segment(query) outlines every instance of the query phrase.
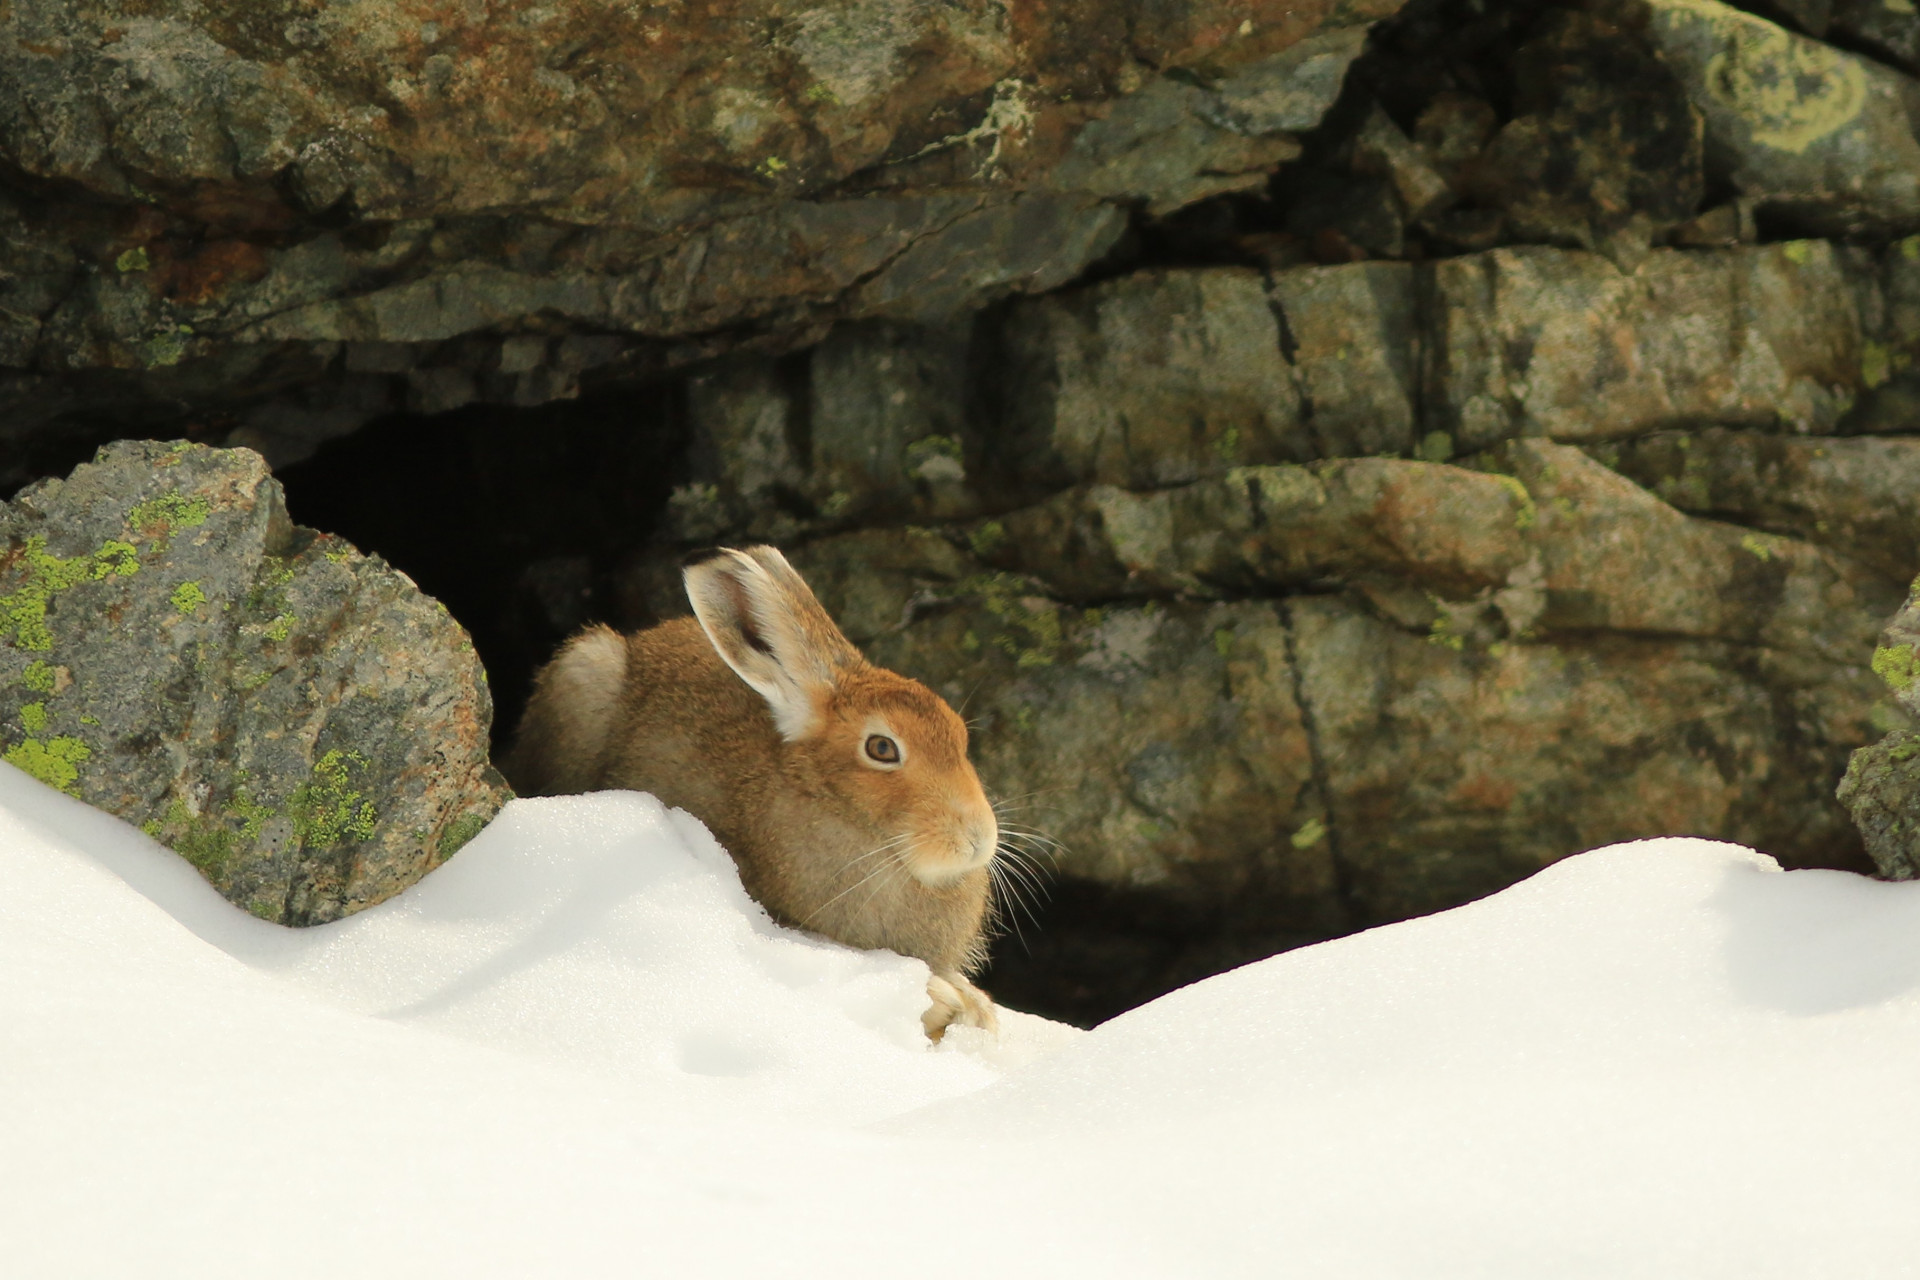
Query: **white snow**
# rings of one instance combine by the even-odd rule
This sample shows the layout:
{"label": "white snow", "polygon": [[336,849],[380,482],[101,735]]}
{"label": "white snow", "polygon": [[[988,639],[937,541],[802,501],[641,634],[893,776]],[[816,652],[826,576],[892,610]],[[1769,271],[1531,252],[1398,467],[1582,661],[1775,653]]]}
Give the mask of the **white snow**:
{"label": "white snow", "polygon": [[730,863],[697,823],[633,793],[515,803],[455,860],[394,901],[332,926],[291,932],[228,907],[186,864],[122,824],[0,766],[0,1274],[26,1276],[316,1276],[1781,1277],[1920,1275],[1920,889],[1827,872],[1782,873],[1757,853],[1692,839],[1651,840],[1580,855],[1477,905],[1287,954],[1190,987],[1085,1034],[1015,1015],[1002,1043],[930,1048],[918,1036],[925,968],[895,956],[855,953],[775,927],[743,894]]}

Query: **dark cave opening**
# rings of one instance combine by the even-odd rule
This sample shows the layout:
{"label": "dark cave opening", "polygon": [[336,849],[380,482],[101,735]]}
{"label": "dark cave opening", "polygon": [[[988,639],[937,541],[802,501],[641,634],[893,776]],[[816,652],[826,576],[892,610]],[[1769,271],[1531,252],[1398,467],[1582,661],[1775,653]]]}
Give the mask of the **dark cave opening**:
{"label": "dark cave opening", "polygon": [[623,556],[647,541],[667,500],[686,441],[679,384],[628,384],[532,408],[480,404],[435,415],[399,414],[380,419],[278,473],[295,521],[339,535],[405,572],[465,625],[486,668],[494,703],[495,753],[509,742],[536,669],[565,637],[591,621],[633,626],[618,610],[611,580]]}

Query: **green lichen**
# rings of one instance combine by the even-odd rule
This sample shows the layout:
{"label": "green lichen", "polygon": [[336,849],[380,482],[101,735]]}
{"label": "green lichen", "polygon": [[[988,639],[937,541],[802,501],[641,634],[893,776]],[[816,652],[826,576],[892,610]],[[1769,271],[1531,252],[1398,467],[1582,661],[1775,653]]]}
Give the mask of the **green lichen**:
{"label": "green lichen", "polygon": [[206,603],[207,597],[197,580],[188,580],[179,584],[171,594],[170,599],[176,610],[183,615],[191,614],[202,604]]}
{"label": "green lichen", "polygon": [[79,718],[81,724],[87,726],[97,726],[102,723],[97,717],[89,714],[82,714]]}
{"label": "green lichen", "polygon": [[1007,535],[1004,524],[997,520],[989,520],[982,523],[969,534],[969,544],[974,553],[984,558],[991,556],[994,551],[1005,542]]}
{"label": "green lichen", "polygon": [[205,875],[212,879],[224,872],[233,855],[235,843],[234,833],[225,827],[212,822],[196,822],[168,842],[171,847]]}
{"label": "green lichen", "polygon": [[1435,463],[1444,463],[1451,459],[1454,453],[1454,444],[1451,435],[1445,431],[1436,430],[1428,433],[1422,438],[1415,450],[1415,457],[1419,460]]}
{"label": "green lichen", "polygon": [[277,643],[286,641],[289,637],[296,618],[293,613],[280,613],[263,632],[265,638]]}
{"label": "green lichen", "polygon": [[49,718],[44,703],[38,701],[25,704],[20,708],[19,717],[22,726],[31,736],[43,733],[47,727]]}
{"label": "green lichen", "polygon": [[253,801],[242,788],[238,788],[223,810],[228,816],[238,819],[241,823],[240,837],[250,842],[257,838],[265,822],[274,816],[275,811],[269,806],[261,805]]}
{"label": "green lichen", "polygon": [[235,852],[236,834],[219,819],[196,813],[180,798],[174,797],[163,816],[141,825],[145,833],[172,848],[209,879],[216,879],[224,873]]}
{"label": "green lichen", "polygon": [[1906,237],[1898,243],[1898,248],[1902,256],[1909,261],[1920,261],[1920,235]]}
{"label": "green lichen", "polygon": [[1915,757],[1920,755],[1920,742],[1909,741],[1897,744],[1888,750],[1887,755],[1892,761],[1903,763]]}
{"label": "green lichen", "polygon": [[1230,628],[1218,628],[1213,633],[1213,644],[1217,654],[1223,659],[1229,658],[1234,640],[1234,631]]}
{"label": "green lichen", "polygon": [[1519,506],[1514,518],[1516,529],[1524,531],[1533,527],[1538,520],[1538,508],[1533,497],[1522,481],[1515,477],[1496,473],[1492,477],[1514,497]]}
{"label": "green lichen", "polygon": [[1452,629],[1451,621],[1444,613],[1432,623],[1429,630],[1428,643],[1457,652],[1463,651],[1465,646],[1465,637]]}
{"label": "green lichen", "polygon": [[78,796],[79,765],[91,756],[91,748],[79,738],[60,736],[45,741],[29,738],[8,749],[3,756],[6,761],[44,783],[70,795]]}
{"label": "green lichen", "polygon": [[1811,260],[1812,251],[1809,243],[1805,241],[1795,241],[1785,245],[1782,250],[1783,256],[1795,264],[1803,266],[1808,264]]}
{"label": "green lichen", "polygon": [[151,265],[148,253],[144,247],[136,247],[125,251],[116,257],[114,264],[117,271],[122,274],[148,271]]}
{"label": "green lichen", "polygon": [[47,651],[53,648],[53,638],[46,622],[47,608],[54,596],[86,581],[99,581],[116,574],[124,576],[139,572],[135,549],[128,543],[110,541],[91,554],[64,559],[46,551],[44,536],[34,535],[28,539],[20,554],[25,566],[25,583],[0,598],[0,639],[11,639],[17,648],[32,651]]}
{"label": "green lichen", "polygon": [[1290,845],[1297,850],[1305,850],[1320,842],[1326,837],[1327,831],[1325,824],[1318,816],[1310,819],[1290,836]]}
{"label": "green lichen", "polygon": [[211,504],[207,498],[200,496],[188,498],[175,491],[164,494],[136,505],[128,514],[129,527],[137,533],[152,536],[162,547],[176,530],[199,527],[204,524],[211,514]]}
{"label": "green lichen", "polygon": [[1754,534],[1749,533],[1742,536],[1740,543],[1741,548],[1766,563],[1773,558],[1774,549]]}
{"label": "green lichen", "polygon": [[350,768],[364,773],[367,767],[366,758],[357,752],[328,751],[314,766],[308,781],[296,789],[287,803],[295,834],[303,848],[327,850],[350,838],[363,841],[372,837],[378,820],[377,808],[351,785]]}
{"label": "green lichen", "polygon": [[176,366],[186,355],[194,331],[190,325],[162,323],[146,340],[139,344],[140,357],[146,368],[152,369]]}
{"label": "green lichen", "polygon": [[31,691],[46,694],[52,693],[56,685],[56,668],[42,659],[36,659],[27,666],[21,678],[23,685]]}
{"label": "green lichen", "polygon": [[1215,443],[1216,454],[1225,463],[1232,464],[1240,461],[1241,432],[1238,424],[1229,424]]}
{"label": "green lichen", "polygon": [[960,583],[960,590],[979,599],[986,611],[1002,623],[1004,630],[991,641],[1023,668],[1046,667],[1056,660],[1063,638],[1060,610],[1053,603],[1035,595],[1027,581],[1007,574],[992,573],[979,575]]}
{"label": "green lichen", "polygon": [[323,553],[325,558],[330,562],[337,564],[345,562],[353,555],[352,547],[342,547],[337,549],[329,550]]}
{"label": "green lichen", "polygon": [[440,836],[436,846],[436,856],[443,861],[452,856],[479,834],[487,824],[487,819],[476,813],[468,813],[460,816],[450,823]]}
{"label": "green lichen", "polygon": [[1861,367],[1861,377],[1863,385],[1870,389],[1876,388],[1887,380],[1891,372],[1892,361],[1890,349],[1883,344],[1870,340],[1863,344]]}
{"label": "green lichen", "polygon": [[1916,662],[1915,647],[1910,643],[1877,647],[1871,661],[1871,669],[1897,694],[1905,694],[1920,677],[1920,662]]}

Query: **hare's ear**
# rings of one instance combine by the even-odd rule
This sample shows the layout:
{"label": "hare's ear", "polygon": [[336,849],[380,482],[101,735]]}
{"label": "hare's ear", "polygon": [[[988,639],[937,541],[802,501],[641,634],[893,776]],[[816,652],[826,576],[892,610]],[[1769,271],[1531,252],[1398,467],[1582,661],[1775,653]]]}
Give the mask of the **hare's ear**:
{"label": "hare's ear", "polygon": [[696,617],[721,659],[768,703],[781,736],[789,742],[807,736],[817,725],[820,698],[833,687],[838,671],[863,661],[827,615],[803,580],[776,548],[762,546],[743,551],[721,548],[690,559],[684,569],[686,589]]}

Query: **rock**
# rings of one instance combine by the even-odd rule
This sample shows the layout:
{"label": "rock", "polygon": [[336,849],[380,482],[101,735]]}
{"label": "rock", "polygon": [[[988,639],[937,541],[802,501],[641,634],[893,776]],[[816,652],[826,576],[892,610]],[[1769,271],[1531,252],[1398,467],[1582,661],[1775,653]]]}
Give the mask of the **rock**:
{"label": "rock", "polygon": [[1059,598],[1089,602],[1137,596],[1227,598],[1335,580],[1361,584],[1377,608],[1446,642],[1468,634],[1488,643],[1547,632],[1613,631],[1759,644],[1846,663],[1865,650],[1880,619],[1897,604],[1897,582],[1805,542],[1686,516],[1573,447],[1542,441],[1518,441],[1469,460],[1484,472],[1417,462],[1370,459],[1236,470],[1227,477],[1141,494],[1099,485],[1077,489],[972,527],[970,545],[989,564],[1030,576]]}
{"label": "rock", "polygon": [[1425,589],[1461,596],[1501,584],[1529,558],[1524,525],[1535,517],[1532,499],[1510,479],[1429,463],[1362,458],[1298,466],[1242,467],[1224,477],[1139,495],[1103,484],[1068,491],[1037,505],[987,521],[971,529],[970,544],[987,563],[1034,577],[1061,598],[1090,602],[1129,596],[1221,597],[1305,586],[1324,579],[1391,575],[1416,581]]}
{"label": "rock", "polygon": [[[1268,923],[1239,938],[1250,954],[1285,939],[1429,911],[1492,891],[1575,850],[1661,831],[1699,831],[1749,841],[1794,863],[1829,864],[1853,843],[1844,814],[1829,794],[1849,752],[1890,722],[1863,650],[1837,662],[1814,647],[1791,651],[1677,635],[1532,628],[1497,639],[1390,616],[1382,588],[1235,602],[1123,599],[1089,607],[1063,603],[1042,580],[998,572],[932,530],[865,530],[796,547],[792,558],[847,631],[875,660],[930,682],[971,718],[982,775],[991,793],[1017,804],[1015,826],[1040,829],[1062,842],[1054,870],[1067,881],[1153,891],[1168,902]],[[1509,487],[1487,474],[1426,465],[1493,494]],[[1605,537],[1589,520],[1565,537]]]}
{"label": "rock", "polygon": [[1909,75],[1920,75],[1920,11],[1909,10],[1901,0],[1833,0],[1830,32],[1851,47],[1863,47],[1882,60],[1889,61]]}
{"label": "rock", "polygon": [[1736,645],[1607,634],[1529,643],[1441,643],[1407,632],[1338,596],[1299,598],[1288,603],[1300,681],[1329,795],[1328,833],[1351,880],[1359,921],[1397,919],[1492,892],[1573,851],[1656,833],[1696,832],[1752,844],[1792,864],[1831,865],[1854,842],[1843,813],[1826,795],[1852,745],[1871,737],[1875,693],[1858,671],[1777,663]]}
{"label": "rock", "polygon": [[1910,880],[1920,873],[1920,767],[1912,763],[1920,754],[1920,733],[1899,729],[1878,742],[1855,751],[1836,793],[1840,802],[1846,806],[1863,837],[1868,852],[1880,874],[1891,880]]}
{"label": "rock", "polygon": [[1554,10],[1514,56],[1515,114],[1470,172],[1464,186],[1487,205],[1502,210],[1515,237],[1617,254],[1624,237],[1643,255],[1649,238],[1692,217],[1704,194],[1703,127],[1679,80],[1639,37],[1591,15]]}
{"label": "rock", "polygon": [[298,925],[332,920],[394,895],[451,855],[489,820],[510,794],[486,758],[491,706],[480,666],[460,626],[401,574],[339,540],[291,524],[278,485],[255,453],[127,441],[111,446],[67,478],[31,486],[0,512],[8,549],[0,567],[0,716],[7,760],[46,782],[137,825],[186,856],[226,897],[265,919]]}
{"label": "rock", "polygon": [[1863,300],[1875,294],[1873,267],[1863,254],[1824,242],[1792,242],[1739,250],[1710,252],[1653,251],[1635,271],[1623,271],[1601,256],[1539,248],[1505,249],[1433,264],[1432,304],[1425,332],[1424,404],[1428,431],[1445,431],[1458,451],[1470,451],[1513,436],[1541,435],[1569,443],[1624,438],[1667,427],[1714,423],[1825,432],[1841,419],[1861,385],[1871,331]]}
{"label": "rock", "polygon": [[1648,37],[1683,84],[1705,123],[1710,176],[1719,178],[1788,224],[1819,235],[1911,230],[1920,225],[1920,152],[1906,106],[1917,86],[1894,71],[1712,0],[1646,0]]}
{"label": "rock", "polygon": [[1244,463],[1307,460],[1315,450],[1261,276],[1248,269],[1148,271],[1018,306],[1009,313],[998,337],[996,399],[1005,435],[993,464],[1024,490],[1041,492],[1088,479],[1143,488],[1182,483]]}
{"label": "rock", "polygon": [[1109,197],[1144,199],[1150,214],[1162,215],[1206,197],[1264,186],[1273,168],[1301,154],[1296,132],[1314,127],[1338,96],[1347,68],[1364,46],[1365,28],[1354,27],[1311,38],[1275,56],[1247,66],[1206,87],[1165,77],[1118,101],[1082,129],[1050,180],[1057,188]]}
{"label": "rock", "polygon": [[1836,664],[1858,663],[1881,619],[1898,603],[1899,585],[1814,545],[1737,526],[1688,517],[1572,446],[1526,439],[1474,459],[1478,465],[1510,474],[1524,487],[1532,509],[1522,515],[1528,546],[1537,553],[1544,601],[1534,625],[1547,632],[1599,631],[1712,639],[1807,653]]}
{"label": "rock", "polygon": [[1371,262],[1341,266],[1300,268],[1272,273],[1269,293],[1284,328],[1282,343],[1300,389],[1302,407],[1318,457],[1328,458],[1381,454],[1409,454],[1415,452],[1420,391],[1418,285],[1414,268],[1406,264]]}
{"label": "rock", "polygon": [[969,325],[931,329],[872,323],[838,328],[813,351],[810,363],[808,434],[810,465],[807,490],[821,510],[834,515],[911,515],[921,519],[965,516],[978,504],[967,481],[982,464],[970,424]]}
{"label": "rock", "polygon": [[1762,432],[1711,429],[1695,432],[1664,432],[1609,446],[1589,446],[1589,452],[1676,508],[1756,527],[1835,549],[1896,582],[1908,581],[1920,570],[1920,440],[1786,436]]}
{"label": "rock", "polygon": [[1476,160],[1500,128],[1499,116],[1485,99],[1455,90],[1442,90],[1434,95],[1415,122],[1414,139],[1437,170],[1450,184],[1455,182],[1463,167]]}
{"label": "rock", "polygon": [[[1920,737],[1910,720],[1878,742],[1854,752],[1836,796],[1847,807],[1866,842],[1867,851],[1882,874],[1893,879],[1911,879],[1920,873],[1920,824],[1920,769],[1912,763],[1920,753]],[[1920,611],[1920,593],[1911,590],[1904,604],[1888,623],[1872,656],[1871,666],[1908,715],[1920,714]]]}
{"label": "rock", "polygon": [[1421,221],[1441,211],[1456,198],[1448,180],[1440,174],[1424,152],[1411,141],[1382,109],[1375,105],[1353,141],[1352,167],[1355,173],[1389,178],[1406,221]]}
{"label": "rock", "polygon": [[1861,352],[1860,391],[1852,408],[1835,429],[1845,434],[1908,434],[1920,423],[1920,318],[1920,236],[1910,236],[1888,245],[1880,256],[1881,313]]}
{"label": "rock", "polygon": [[[626,375],[716,354],[749,339],[803,346],[834,318],[938,323],[1000,297],[1058,288],[1110,251],[1137,205],[1162,211],[1263,183],[1333,103],[1372,23],[1396,1],[1285,6],[1196,0],[1147,13],[1086,11],[1067,23],[974,0],[936,10],[898,0],[833,0],[802,12],[764,5],[657,21],[637,12],[568,0],[527,11],[442,5],[397,19],[377,0],[350,0],[266,17],[250,0],[160,0],[131,17],[30,0],[0,15],[0,163],[20,177],[0,190],[0,363],[57,383],[0,383],[0,404],[64,418],[91,370],[123,370],[122,394],[158,413],[248,415],[300,385],[373,377],[392,404],[432,413],[476,400],[523,405],[574,395],[584,374]],[[252,423],[261,443],[326,436],[365,396],[323,395],[328,421]]]}

